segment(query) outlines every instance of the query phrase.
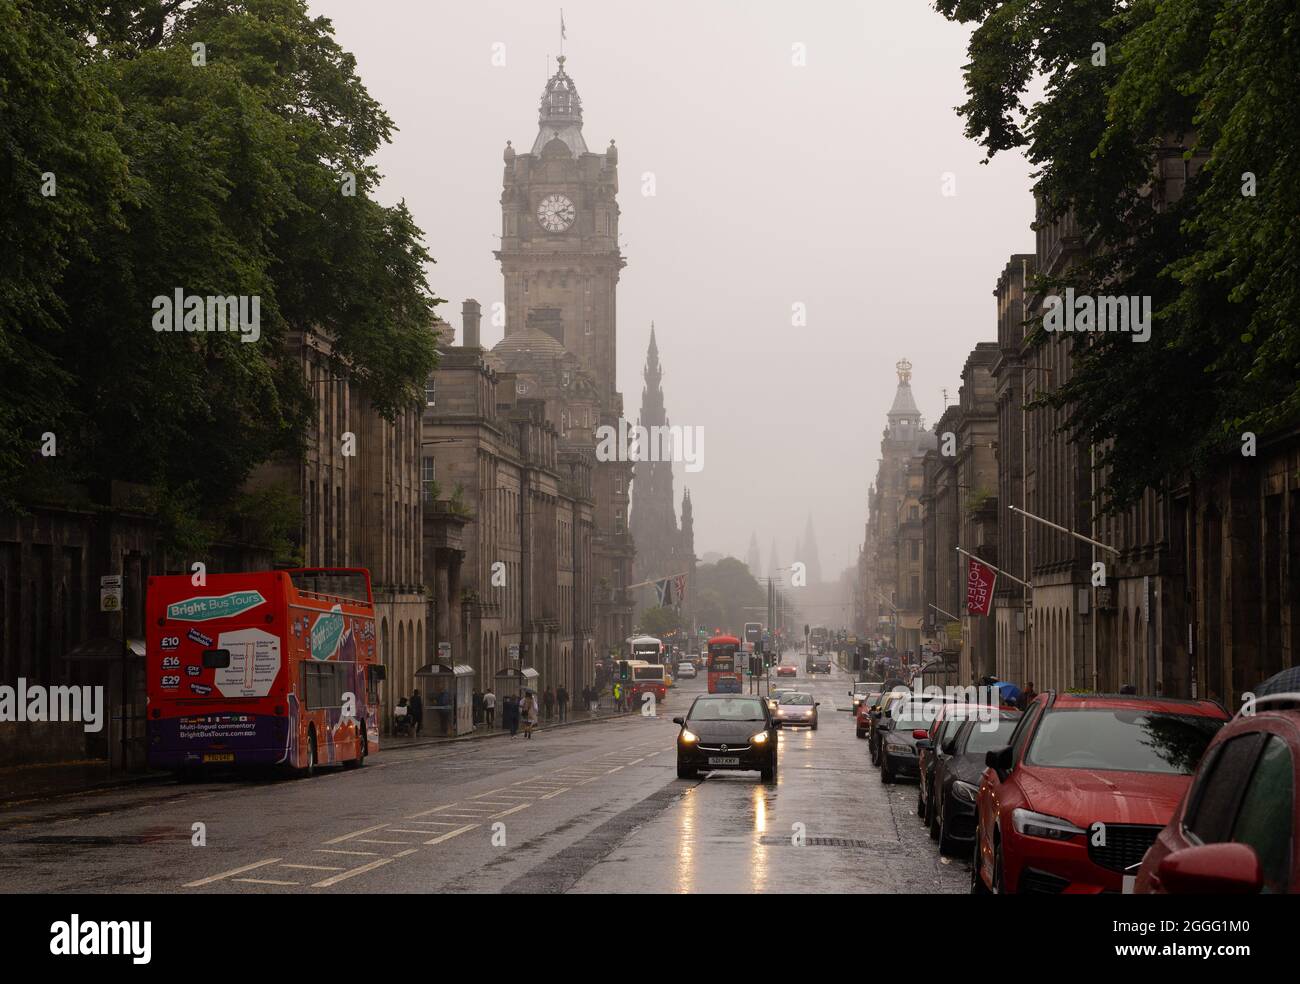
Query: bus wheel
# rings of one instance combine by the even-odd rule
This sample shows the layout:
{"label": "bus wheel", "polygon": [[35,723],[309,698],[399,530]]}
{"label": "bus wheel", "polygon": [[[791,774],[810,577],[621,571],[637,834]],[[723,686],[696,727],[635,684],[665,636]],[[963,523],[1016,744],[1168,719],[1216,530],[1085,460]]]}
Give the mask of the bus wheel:
{"label": "bus wheel", "polygon": [[307,763],[303,771],[304,777],[311,777],[315,775],[317,767],[317,742],[314,727],[310,727],[308,735],[308,754]]}
{"label": "bus wheel", "polygon": [[365,765],[366,758],[368,754],[368,735],[365,730],[364,725],[361,725],[361,735],[358,748],[358,757],[352,759],[345,763],[345,768],[352,769],[360,768]]}

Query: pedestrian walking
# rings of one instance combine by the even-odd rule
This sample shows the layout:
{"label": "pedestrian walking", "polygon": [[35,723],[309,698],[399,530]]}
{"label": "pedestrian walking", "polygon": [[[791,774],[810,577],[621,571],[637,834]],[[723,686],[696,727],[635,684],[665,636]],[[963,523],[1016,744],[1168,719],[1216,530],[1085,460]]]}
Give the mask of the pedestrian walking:
{"label": "pedestrian walking", "polygon": [[588,704],[590,712],[594,714],[598,711],[600,694],[597,687],[594,685],[589,688],[588,695]]}
{"label": "pedestrian walking", "polygon": [[472,722],[476,727],[482,722],[483,703],[482,701],[483,695],[476,687],[472,696]]}
{"label": "pedestrian walking", "polygon": [[413,735],[418,738],[422,727],[423,709],[423,702],[420,693],[418,689],[413,691],[408,704],[408,716],[410,717]]}
{"label": "pedestrian walking", "polygon": [[538,699],[532,691],[527,691],[520,708],[520,715],[522,719],[525,738],[531,739],[533,731],[538,721],[539,712]]}
{"label": "pedestrian walking", "polygon": [[558,710],[559,721],[563,723],[566,719],[569,700],[569,695],[567,690],[562,683],[556,691],[556,702]]}
{"label": "pedestrian walking", "polygon": [[620,713],[622,710],[622,696],[621,685],[619,682],[615,682],[612,691],[613,695],[614,709]]}
{"label": "pedestrian walking", "polygon": [[495,726],[494,717],[495,719],[496,696],[491,688],[488,689],[482,698],[482,705],[486,728],[491,729]]}
{"label": "pedestrian walking", "polygon": [[548,686],[543,695],[542,701],[545,715],[545,719],[549,722],[553,717],[555,702],[555,692]]}
{"label": "pedestrian walking", "polygon": [[1020,705],[1022,710],[1027,710],[1032,703],[1036,699],[1037,694],[1032,681],[1028,681],[1025,690],[1021,693]]}

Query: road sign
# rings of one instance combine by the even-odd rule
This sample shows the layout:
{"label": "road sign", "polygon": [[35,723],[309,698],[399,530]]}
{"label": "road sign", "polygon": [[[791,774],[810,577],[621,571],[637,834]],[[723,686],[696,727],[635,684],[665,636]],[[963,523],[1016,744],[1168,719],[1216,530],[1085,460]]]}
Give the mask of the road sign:
{"label": "road sign", "polygon": [[437,648],[439,661],[445,663],[450,663],[452,655],[452,647],[450,642],[439,642]]}
{"label": "road sign", "polygon": [[512,661],[519,661],[519,644],[512,644],[508,646],[508,658]]}
{"label": "road sign", "polygon": [[121,612],[123,591],[121,575],[107,575],[101,577],[100,612]]}

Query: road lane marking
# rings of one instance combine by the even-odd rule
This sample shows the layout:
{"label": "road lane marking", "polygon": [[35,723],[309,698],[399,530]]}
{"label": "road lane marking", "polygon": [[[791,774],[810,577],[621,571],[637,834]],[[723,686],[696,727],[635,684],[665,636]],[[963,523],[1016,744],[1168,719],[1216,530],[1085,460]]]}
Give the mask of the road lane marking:
{"label": "road lane marking", "polygon": [[555,790],[541,797],[542,800],[547,800],[559,795],[571,788],[567,786]]}
{"label": "road lane marking", "polygon": [[295,881],[262,879],[242,878],[236,878],[231,881],[256,884],[271,885],[293,886],[299,884]]}
{"label": "road lane marking", "polygon": [[448,832],[430,840],[424,842],[425,846],[432,846],[443,842],[479,826],[479,824],[470,824]]}
{"label": "road lane marking", "polygon": [[280,862],[281,858],[271,858],[244,866],[212,876],[185,884],[181,887],[199,887],[209,884],[262,867]]}
{"label": "road lane marking", "polygon": [[362,838],[357,841],[363,843],[391,846],[404,846],[410,842],[405,841],[383,840]]}
{"label": "road lane marking", "polygon": [[615,768],[607,770],[606,774],[611,774],[615,772],[619,771],[625,767],[622,765],[620,765]]}
{"label": "road lane marking", "polygon": [[362,856],[378,856],[378,852],[366,851],[333,850],[325,849],[315,849],[320,853],[327,853],[343,855]]}
{"label": "road lane marking", "polygon": [[380,858],[380,859],[322,880],[315,883],[310,887],[317,888],[329,887],[349,878],[368,872],[391,862],[392,858]]}
{"label": "road lane marking", "polygon": [[413,848],[400,852],[392,857],[395,859],[407,856],[413,854],[417,853],[416,849]]}
{"label": "road lane marking", "polygon": [[368,833],[382,829],[389,825],[385,823],[376,825],[328,840],[322,843],[328,845],[340,843],[359,836]]}
{"label": "road lane marking", "polygon": [[346,869],[339,866],[329,866],[291,863],[283,863],[281,867],[296,869],[328,871],[341,871]]}
{"label": "road lane marking", "polygon": [[[427,830],[423,830],[400,828],[388,828],[392,832],[396,832],[418,834],[430,833],[431,831]],[[366,841],[369,843],[379,843],[374,841]]]}
{"label": "road lane marking", "polygon": [[531,803],[523,803],[508,810],[491,815],[488,819],[496,820],[520,811],[531,805]]}

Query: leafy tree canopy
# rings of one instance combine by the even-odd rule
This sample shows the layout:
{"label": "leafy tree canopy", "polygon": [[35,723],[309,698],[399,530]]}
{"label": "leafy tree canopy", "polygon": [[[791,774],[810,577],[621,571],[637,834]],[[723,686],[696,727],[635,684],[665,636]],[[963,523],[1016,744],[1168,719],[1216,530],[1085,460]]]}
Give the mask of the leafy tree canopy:
{"label": "leafy tree canopy", "polygon": [[[298,332],[315,331],[329,340],[332,377],[354,380],[377,410],[390,418],[416,402],[437,359],[431,327],[437,303],[426,281],[424,237],[404,205],[382,206],[370,194],[379,178],[371,158],[396,128],[356,75],[354,58],[337,45],[327,19],[309,17],[303,0],[148,2],[107,5],[71,0],[0,0],[0,164],[12,193],[0,203],[0,231],[17,261],[0,267],[0,369],[16,382],[0,395],[0,503],[14,504],[39,471],[58,471],[71,482],[120,480],[145,483],[183,514],[240,510],[242,484],[257,464],[298,448],[313,409],[297,356]],[[260,298],[260,339],[248,343],[237,333],[178,333],[154,331],[154,297],[171,297],[179,287],[188,295]],[[45,431],[59,439],[56,459],[36,454]],[[42,175],[53,173],[57,193],[42,195]]]}
{"label": "leafy tree canopy", "polygon": [[[1078,294],[1151,296],[1154,315],[1150,342],[1138,344],[1124,334],[1062,336],[1074,342],[1074,371],[1049,401],[1067,410],[1066,427],[1075,439],[1097,443],[1109,472],[1107,506],[1119,507],[1191,468],[1201,471],[1223,452],[1238,450],[1246,430],[1261,435],[1294,426],[1300,414],[1300,185],[1293,178],[1300,151],[1300,10],[1292,0],[1008,0],[935,0],[935,9],[950,20],[974,24],[965,69],[965,132],[993,154],[1020,147],[1035,167],[1040,223],[1074,213],[1090,255],[1060,280],[1039,283],[1044,291],[1073,286]],[[1183,175],[1189,176],[1181,196],[1160,194],[1163,178]],[[1042,97],[1030,103],[1027,92],[1041,82]],[[1046,341],[1040,327],[1032,342]]]}

